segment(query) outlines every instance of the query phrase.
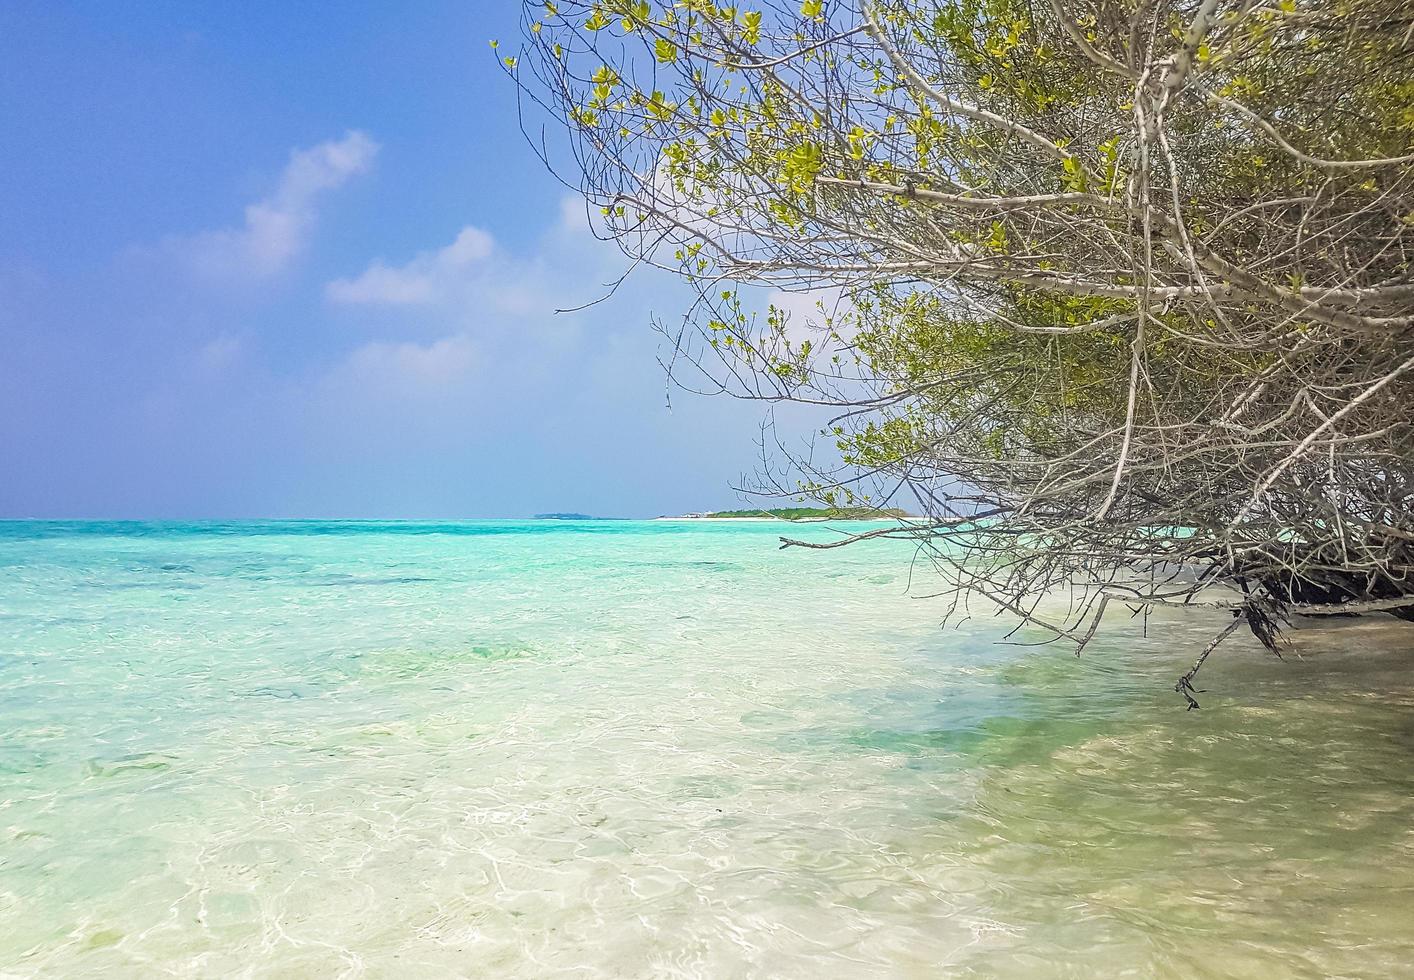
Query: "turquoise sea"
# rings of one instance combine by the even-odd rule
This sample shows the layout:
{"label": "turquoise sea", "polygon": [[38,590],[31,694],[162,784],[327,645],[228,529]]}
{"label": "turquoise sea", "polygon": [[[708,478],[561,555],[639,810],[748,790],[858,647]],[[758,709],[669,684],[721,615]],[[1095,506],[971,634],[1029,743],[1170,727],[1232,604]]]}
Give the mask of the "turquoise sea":
{"label": "turquoise sea", "polygon": [[926,567],[901,543],[873,542],[838,551],[777,550],[781,531],[826,539],[834,530],[767,523],[605,522],[116,524],[0,523],[0,975],[7,977],[1061,977],[1407,977],[1414,950],[1414,629],[1394,621],[1350,620],[1301,633],[1283,662],[1239,636],[1201,674],[1202,711],[1185,712],[1171,685],[1223,620],[1204,612],[1131,620],[1119,609],[1082,659],[1061,647],[1000,644],[1005,624],[981,610],[944,628]]}

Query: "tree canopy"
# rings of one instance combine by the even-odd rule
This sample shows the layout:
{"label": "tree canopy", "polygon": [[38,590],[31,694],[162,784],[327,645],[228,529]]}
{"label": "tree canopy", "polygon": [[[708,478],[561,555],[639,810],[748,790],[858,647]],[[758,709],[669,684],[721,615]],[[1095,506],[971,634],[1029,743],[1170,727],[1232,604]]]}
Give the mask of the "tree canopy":
{"label": "tree canopy", "polygon": [[[564,125],[570,162],[537,135],[547,161],[580,189],[632,263],[669,267],[695,285],[697,300],[671,328],[674,373],[698,387],[743,397],[829,406],[836,463],[790,457],[794,482],[772,484],[830,506],[906,506],[926,519],[878,533],[915,538],[927,550],[958,603],[980,593],[1049,635],[1085,645],[1108,602],[1228,604],[1269,644],[1282,613],[1414,609],[1414,56],[1414,17],[1403,0],[1049,0],[814,0],[724,5],[698,0],[563,0],[527,5],[523,48],[504,61],[524,91]],[[820,300],[811,316],[780,303],[756,310],[744,286],[770,286]],[[1067,620],[1039,616],[1039,598],[1059,588],[1075,596]],[[1233,588],[1233,599],[1197,598],[1214,584]]]}

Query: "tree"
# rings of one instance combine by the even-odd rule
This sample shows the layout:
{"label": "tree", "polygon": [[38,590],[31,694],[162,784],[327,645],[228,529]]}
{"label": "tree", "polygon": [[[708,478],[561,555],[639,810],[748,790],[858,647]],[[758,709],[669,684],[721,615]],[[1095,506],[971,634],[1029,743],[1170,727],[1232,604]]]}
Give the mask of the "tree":
{"label": "tree", "polygon": [[[911,538],[928,552],[957,604],[980,594],[1051,637],[1086,645],[1109,602],[1227,606],[1274,650],[1283,614],[1385,611],[1414,618],[1414,46],[1414,17],[1400,0],[1130,0],[957,0],[829,0],[725,6],[699,0],[566,0],[527,7],[524,51],[505,62],[526,93],[565,124],[575,182],[632,262],[672,268],[695,286],[697,301],[674,329],[673,372],[697,386],[742,397],[833,407],[837,465],[789,456],[793,483],[767,474],[767,486],[834,504],[885,506],[912,497],[927,519],[866,534]],[[781,306],[750,310],[751,284],[830,296],[805,328]],[[1060,588],[1074,596],[1069,618],[1052,622],[1037,614],[1040,598]],[[1194,666],[1178,685],[1191,707]]]}

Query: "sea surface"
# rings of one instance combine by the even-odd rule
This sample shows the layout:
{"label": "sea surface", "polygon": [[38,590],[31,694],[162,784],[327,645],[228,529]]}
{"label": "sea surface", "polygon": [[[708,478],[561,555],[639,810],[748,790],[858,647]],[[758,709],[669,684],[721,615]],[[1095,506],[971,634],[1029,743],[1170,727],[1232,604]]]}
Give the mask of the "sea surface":
{"label": "sea surface", "polygon": [[1347,620],[1299,632],[1283,661],[1236,634],[1200,675],[1202,710],[1187,712],[1171,686],[1224,620],[1210,611],[1135,618],[1117,609],[1081,659],[1062,646],[1000,643],[1008,624],[981,611],[945,627],[928,569],[905,543],[870,542],[835,551],[778,550],[782,531],[827,541],[837,530],[762,522],[65,524],[0,523],[0,976],[13,977],[1405,977],[1414,963],[1414,628],[1389,620]]}

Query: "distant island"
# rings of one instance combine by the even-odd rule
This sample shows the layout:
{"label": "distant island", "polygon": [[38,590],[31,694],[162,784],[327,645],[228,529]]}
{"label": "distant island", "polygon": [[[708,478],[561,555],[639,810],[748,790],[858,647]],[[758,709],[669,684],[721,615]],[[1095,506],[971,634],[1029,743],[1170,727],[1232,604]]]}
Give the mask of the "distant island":
{"label": "distant island", "polygon": [[567,512],[541,513],[533,515],[533,519],[538,520],[590,521],[613,520],[618,520],[622,518],[612,518],[600,517],[579,513]]}
{"label": "distant island", "polygon": [[782,508],[734,510],[683,514],[671,519],[773,519],[798,521],[807,520],[859,520],[882,519],[908,519],[914,516],[899,508],[879,509],[864,507],[821,508],[811,507],[790,507]]}

